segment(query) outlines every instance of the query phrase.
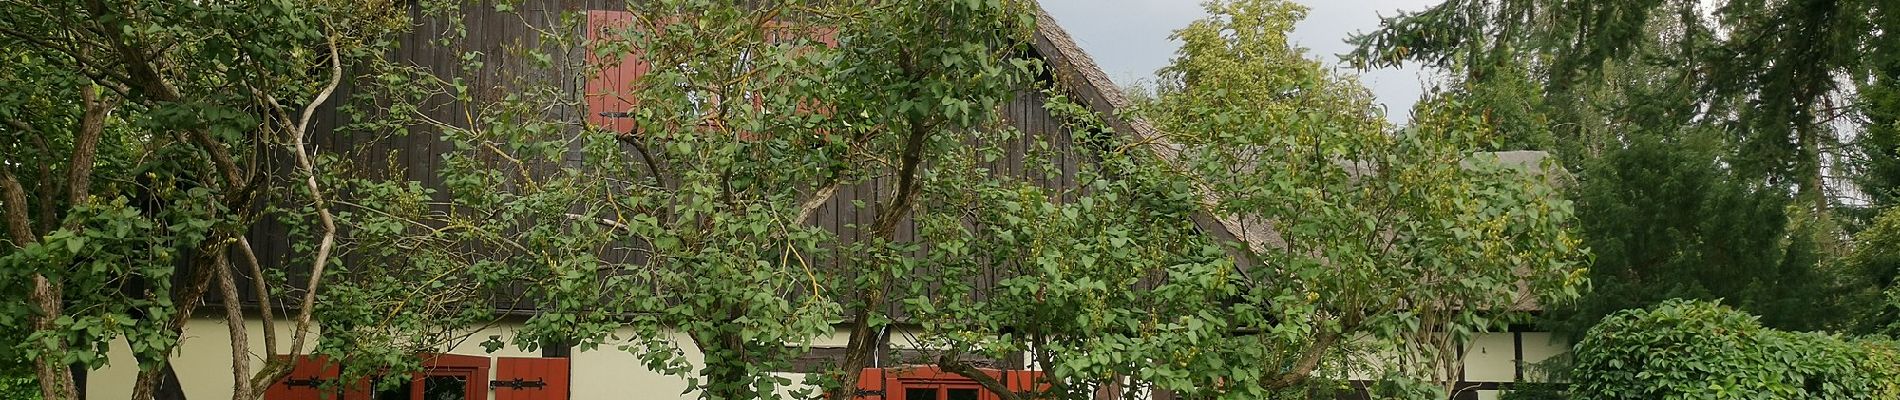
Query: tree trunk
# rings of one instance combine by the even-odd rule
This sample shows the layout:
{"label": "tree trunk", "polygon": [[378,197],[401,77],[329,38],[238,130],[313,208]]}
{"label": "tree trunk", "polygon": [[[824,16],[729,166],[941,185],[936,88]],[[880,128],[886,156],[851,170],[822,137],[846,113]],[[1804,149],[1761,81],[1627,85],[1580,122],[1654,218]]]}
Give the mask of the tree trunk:
{"label": "tree trunk", "polygon": [[222,306],[230,340],[230,355],[232,363],[233,391],[232,400],[252,400],[258,397],[253,390],[252,380],[251,355],[248,346],[248,334],[242,310],[242,302],[228,258],[222,253],[213,256],[216,261],[213,272],[217,278]]}
{"label": "tree trunk", "polygon": [[[35,361],[37,371],[36,377],[40,382],[43,398],[49,400],[77,400],[77,394],[74,390],[73,378],[68,365],[61,361],[67,351],[63,344],[55,340]],[[30,296],[31,301],[43,311],[33,317],[35,331],[48,332],[58,329],[54,321],[62,313],[63,299],[61,285],[48,279],[44,275],[35,274],[33,278],[33,289]]]}
{"label": "tree trunk", "polygon": [[[844,360],[838,368],[843,372],[836,387],[830,393],[830,399],[853,399],[858,385],[859,371],[868,366],[872,357],[878,346],[878,336],[870,324],[874,311],[883,307],[887,296],[885,285],[889,284],[890,274],[885,272],[887,267],[879,266],[878,277],[858,298],[859,307],[851,318],[852,328]],[[924,124],[913,124],[907,137],[898,173],[898,182],[893,199],[881,209],[873,225],[873,237],[888,241],[894,239],[898,222],[907,215],[918,194],[918,178],[926,142],[932,129]]]}

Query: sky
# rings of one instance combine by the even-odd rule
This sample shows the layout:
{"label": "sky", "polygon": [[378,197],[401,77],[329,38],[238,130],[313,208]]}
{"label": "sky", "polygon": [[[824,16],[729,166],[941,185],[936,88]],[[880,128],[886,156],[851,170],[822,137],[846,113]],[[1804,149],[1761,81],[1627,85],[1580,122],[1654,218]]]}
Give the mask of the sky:
{"label": "sky", "polygon": [[[1168,63],[1180,43],[1168,39],[1172,31],[1206,15],[1198,0],[1039,0],[1042,4],[1097,62],[1117,84],[1128,85],[1152,79],[1154,72]],[[1344,41],[1349,34],[1376,29],[1381,16],[1393,16],[1400,10],[1417,11],[1442,0],[1293,0],[1310,8],[1308,18],[1297,25],[1292,35],[1294,44],[1309,49],[1309,54],[1332,65],[1338,65],[1338,55],[1351,50]],[[1408,119],[1408,111],[1431,79],[1430,72],[1414,67],[1400,69],[1384,69],[1361,73],[1361,82],[1372,90],[1379,102],[1385,106],[1390,120],[1401,124]]]}

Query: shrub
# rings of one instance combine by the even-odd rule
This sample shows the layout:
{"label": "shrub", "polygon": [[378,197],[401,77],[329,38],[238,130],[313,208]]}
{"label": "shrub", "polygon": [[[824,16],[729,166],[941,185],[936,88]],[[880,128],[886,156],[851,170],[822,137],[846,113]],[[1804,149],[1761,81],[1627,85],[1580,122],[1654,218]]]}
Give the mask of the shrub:
{"label": "shrub", "polygon": [[1893,399],[1900,395],[1895,379],[1900,370],[1895,343],[1883,338],[1850,339],[1828,334],[1787,332],[1764,328],[1755,316],[1709,302],[1670,300],[1650,309],[1621,311],[1608,317],[1591,329],[1577,346],[1572,392],[1576,399]]}

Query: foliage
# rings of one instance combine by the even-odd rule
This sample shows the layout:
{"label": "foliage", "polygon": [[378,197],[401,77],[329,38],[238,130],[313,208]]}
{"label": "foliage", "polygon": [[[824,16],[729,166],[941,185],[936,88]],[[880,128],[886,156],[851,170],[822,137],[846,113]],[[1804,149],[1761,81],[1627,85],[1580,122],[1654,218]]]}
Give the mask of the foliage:
{"label": "foliage", "polygon": [[[1353,38],[1357,48],[1347,59],[1364,68],[1418,62],[1452,73],[1444,96],[1466,98],[1500,130],[1515,133],[1501,145],[1552,150],[1581,182],[1568,190],[1578,201],[1586,245],[1600,251],[1590,278],[1598,290],[1574,309],[1557,313],[1560,329],[1576,334],[1612,311],[1649,305],[1666,298],[1726,299],[1778,329],[1848,329],[1851,310],[1870,303],[1839,294],[1868,292],[1871,281],[1857,279],[1842,258],[1850,246],[1843,241],[1873,213],[1860,210],[1862,199],[1884,204],[1892,152],[1887,94],[1895,52],[1891,3],[1870,1],[1677,1],[1457,0],[1387,19],[1380,29]],[[1531,93],[1540,99],[1495,95],[1501,93]]]}
{"label": "foliage", "polygon": [[[379,319],[390,305],[357,299],[405,299],[387,292],[336,290],[343,302],[323,314],[340,326],[335,345],[381,339],[427,347],[486,322],[484,300],[537,309],[509,344],[527,349],[549,343],[575,343],[583,351],[609,346],[637,355],[654,371],[686,378],[689,390],[707,398],[779,397],[792,382],[779,375],[812,338],[832,333],[840,315],[853,327],[850,352],[866,363],[889,319],[889,301],[908,296],[912,271],[929,269],[915,238],[898,236],[899,221],[924,219],[923,192],[960,194],[996,179],[980,174],[965,182],[942,178],[952,166],[970,166],[985,148],[964,139],[1000,124],[995,111],[1025,84],[1036,64],[1021,57],[1034,16],[1023,2],[783,2],[754,8],[698,1],[630,2],[627,25],[591,26],[576,12],[555,19],[525,18],[537,11],[494,7],[495,15],[522,15],[542,46],[485,53],[460,23],[469,9],[456,2],[430,5],[423,14],[450,27],[422,36],[450,50],[460,62],[446,74],[393,60],[380,63],[352,134],[379,139],[419,125],[426,141],[449,147],[433,177],[441,187],[406,182],[375,158],[340,158],[337,181],[368,202],[339,216],[360,228],[346,238],[364,260],[393,260],[359,264],[338,279],[442,273],[455,306]],[[484,65],[539,59],[543,68],[592,74],[634,63],[645,73],[605,93],[573,93],[561,77],[489,74]],[[547,109],[577,106],[583,95],[627,99],[629,131],[611,131]],[[809,222],[820,205],[875,218],[871,222],[829,230]],[[467,115],[445,115],[427,107],[443,98],[467,108]],[[837,388],[852,388],[856,373],[817,374]],[[840,189],[881,194],[831,206]],[[688,363],[686,353],[704,353],[704,363]],[[388,278],[367,288],[386,288],[400,280]]]}
{"label": "foliage", "polygon": [[1503,400],[1567,400],[1571,398],[1565,384],[1557,383],[1516,383],[1511,388],[1500,392],[1498,399]]}
{"label": "foliage", "polygon": [[1650,309],[1624,311],[1610,316],[1591,330],[1577,346],[1577,368],[1573,373],[1574,394],[1583,399],[1791,399],[1806,398],[1879,399],[1897,396],[1892,379],[1896,373],[1893,356],[1894,343],[1885,339],[1852,339],[1817,333],[1794,333],[1763,328],[1755,317],[1709,302],[1670,300]]}
{"label": "foliage", "polygon": [[[0,254],[0,291],[20,301],[0,308],[0,332],[32,332],[28,339],[6,345],[0,357],[31,357],[45,398],[72,398],[75,394],[68,368],[100,368],[109,338],[125,337],[136,359],[117,361],[140,368],[134,396],[149,397],[156,383],[168,378],[167,356],[176,350],[184,321],[214,292],[232,322],[242,320],[241,298],[261,302],[268,317],[272,298],[237,291],[236,279],[261,292],[294,293],[290,279],[265,277],[255,259],[244,236],[276,207],[325,209],[320,197],[285,197],[266,188],[298,181],[311,170],[284,168],[304,155],[311,110],[324,102],[343,65],[377,53],[377,37],[400,26],[387,2],[111,2],[51,1],[0,4],[0,42],[10,66],[0,78],[0,149],[0,197],[9,234]],[[249,381],[273,382],[288,366],[275,360],[257,368],[242,366],[231,371],[240,397],[262,396]],[[233,360],[250,360],[247,340],[232,341]],[[284,336],[302,344],[310,324],[300,323]],[[245,335],[243,324],[232,323],[234,337]],[[265,354],[288,354],[302,351],[277,352],[271,339]]]}
{"label": "foliage", "polygon": [[0,397],[11,399],[30,400],[41,400],[41,392],[28,359],[12,360],[0,361]]}
{"label": "foliage", "polygon": [[[1172,135],[1148,138],[1108,129],[1101,116],[1069,102],[1028,54],[1034,3],[998,0],[942,2],[794,1],[751,7],[692,0],[630,2],[627,25],[598,27],[584,13],[445,0],[418,2],[173,2],[4,4],[8,69],[0,97],[9,238],[0,258],[0,291],[43,302],[0,306],[0,331],[31,332],[35,341],[0,354],[37,357],[36,374],[55,379],[73,361],[97,367],[107,338],[128,336],[141,365],[140,390],[161,379],[188,315],[214,293],[234,336],[245,336],[243,302],[257,300],[267,322],[275,301],[300,313],[287,333],[266,325],[263,355],[302,354],[306,343],[345,366],[343,382],[414,369],[416,352],[441,351],[512,310],[536,309],[510,339],[488,338],[487,346],[610,348],[635,354],[652,370],[684,378],[704,398],[777,398],[791,382],[777,374],[815,337],[834,333],[840,316],[851,329],[847,362],[818,377],[840,398],[891,326],[903,321],[936,356],[927,362],[982,380],[966,357],[1032,352],[1058,397],[1083,398],[1105,388],[1159,388],[1211,398],[1297,396],[1310,375],[1359,367],[1368,351],[1395,351],[1406,356],[1382,372],[1424,393],[1448,378],[1456,344],[1516,319],[1530,299],[1553,305],[1577,296],[1581,251],[1568,231],[1570,206],[1552,192],[1545,171],[1470,155],[1501,140],[1473,99],[1447,96],[1425,104],[1410,128],[1387,128],[1353,79],[1330,72],[1285,39],[1305,10],[1285,1],[1210,2],[1213,15],[1177,33],[1186,44],[1144,113]],[[1036,98],[1072,122],[1073,137],[1024,137],[997,114],[1005,103]],[[577,93],[572,75],[595,73],[636,62],[645,73],[612,93]],[[629,131],[611,131],[585,121],[590,94],[625,99]],[[232,368],[240,398],[288,372],[282,357]],[[497,49],[464,24],[475,13],[532,28]],[[257,231],[283,235],[286,249],[259,260],[247,237]],[[869,221],[832,227],[809,223],[820,208],[868,216]],[[405,51],[453,64],[424,66],[385,56]],[[1204,220],[1237,231],[1240,243],[1211,238]],[[1002,157],[1076,170],[999,167]],[[497,71],[524,62],[552,74]],[[243,340],[231,342],[235,362],[253,352]],[[872,194],[851,202],[833,200],[841,190]],[[308,317],[323,328],[309,341]],[[352,96],[330,102],[339,85]],[[54,384],[46,397],[70,397]],[[279,332],[294,344],[277,350]]]}
{"label": "foliage", "polygon": [[[1156,381],[1159,386],[1207,395],[1254,396],[1300,384],[1320,363],[1381,370],[1429,383],[1450,382],[1458,356],[1452,349],[1475,334],[1503,327],[1531,296],[1550,305],[1575,297],[1582,281],[1581,250],[1567,228],[1571,210],[1549,184],[1541,166],[1504,166],[1492,157],[1470,155],[1488,145],[1496,133],[1453,99],[1424,103],[1410,127],[1389,131],[1369,105],[1369,96],[1349,78],[1329,72],[1286,41],[1286,33],[1304,14],[1303,7],[1280,1],[1209,2],[1210,16],[1175,34],[1185,44],[1164,73],[1155,103],[1144,111],[1179,149],[1155,151],[1187,177],[1185,184],[1209,194],[1203,205],[1248,242],[1237,245],[1251,264],[1222,273],[1215,287],[1232,300],[1219,312],[1185,316],[1186,331],[1153,339],[1160,352],[1183,360],[1145,373],[1186,378]],[[1399,353],[1397,362],[1379,366],[1353,350]],[[1264,373],[1199,374],[1219,365]],[[1223,333],[1255,329],[1261,333],[1237,337]],[[1528,294],[1517,291],[1520,282],[1533,288]],[[1359,343],[1344,346],[1340,338],[1355,338]]]}
{"label": "foliage", "polygon": [[1874,220],[1868,228],[1857,233],[1854,239],[1855,247],[1846,260],[1852,279],[1858,279],[1865,289],[1858,293],[1851,294],[1849,298],[1867,305],[1856,318],[1854,329],[1861,332],[1882,334],[1893,336],[1900,335],[1900,212],[1889,209]]}
{"label": "foliage", "polygon": [[1702,299],[1728,299],[1742,308],[1765,314],[1770,325],[1787,329],[1816,329],[1828,322],[1816,310],[1832,305],[1821,301],[1825,281],[1811,275],[1802,279],[1784,279],[1814,273],[1815,263],[1787,257],[1786,194],[1776,189],[1752,186],[1721,167],[1719,141],[1704,137],[1677,139],[1638,137],[1627,148],[1612,151],[1587,166],[1574,190],[1587,244],[1597,255],[1591,272],[1595,292],[1573,308],[1560,313],[1567,332],[1581,332],[1606,315],[1619,310],[1644,307],[1671,298]]}

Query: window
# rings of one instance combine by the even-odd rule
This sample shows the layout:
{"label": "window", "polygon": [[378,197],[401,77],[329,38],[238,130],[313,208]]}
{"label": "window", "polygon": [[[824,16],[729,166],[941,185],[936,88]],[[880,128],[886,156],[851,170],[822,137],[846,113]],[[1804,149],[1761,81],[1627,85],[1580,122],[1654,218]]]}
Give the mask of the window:
{"label": "window", "polygon": [[970,385],[922,384],[924,385],[905,385],[904,391],[905,395],[903,400],[980,400],[982,392],[980,388]]}
{"label": "window", "polygon": [[424,355],[424,371],[408,377],[385,377],[381,379],[398,379],[403,380],[394,386],[377,385],[378,389],[372,397],[375,400],[487,400],[489,359],[484,357],[442,354]]}
{"label": "window", "polygon": [[[997,400],[997,396],[978,385],[974,380],[933,367],[870,368],[863,371],[859,383],[861,389],[882,395],[859,398],[874,400]],[[1000,380],[1011,390],[1021,391],[1047,387],[1036,382],[1042,375],[1037,371],[1017,371],[983,370],[987,374]]]}
{"label": "window", "polygon": [[920,388],[907,388],[904,390],[905,395],[903,400],[937,400],[938,389]]}
{"label": "window", "polygon": [[443,354],[423,354],[422,359],[423,370],[413,375],[387,375],[376,378],[380,384],[371,386],[368,381],[342,387],[333,384],[338,374],[338,365],[319,357],[308,357],[298,360],[289,376],[268,388],[264,400],[490,400],[491,386],[495,400],[567,400],[569,390],[569,358],[536,358],[490,357]]}

